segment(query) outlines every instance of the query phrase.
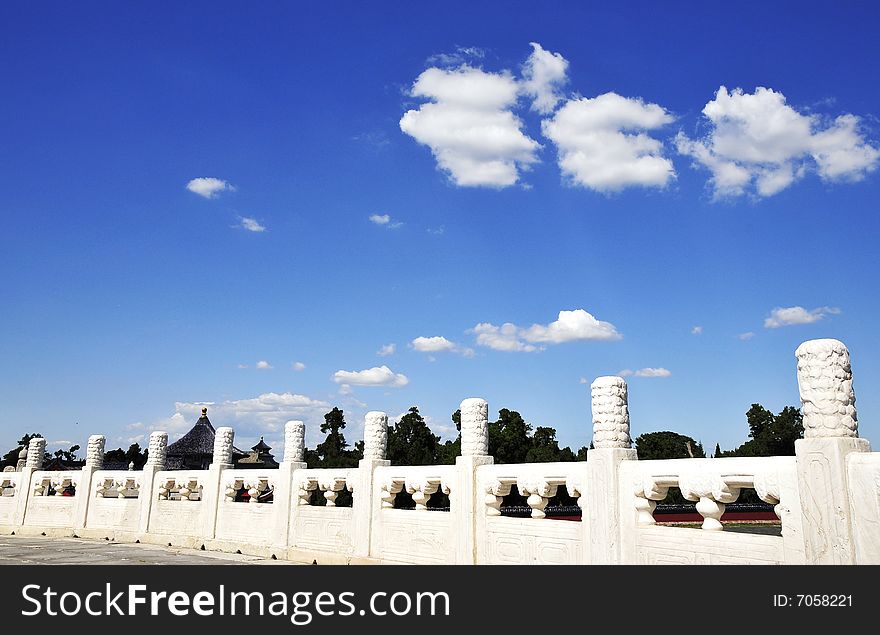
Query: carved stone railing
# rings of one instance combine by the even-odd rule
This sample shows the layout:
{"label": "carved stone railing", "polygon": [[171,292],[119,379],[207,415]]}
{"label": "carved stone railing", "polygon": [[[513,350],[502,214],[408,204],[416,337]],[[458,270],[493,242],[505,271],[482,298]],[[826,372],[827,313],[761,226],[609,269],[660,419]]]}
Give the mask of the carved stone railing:
{"label": "carved stone railing", "polygon": [[485,512],[486,516],[500,516],[503,498],[511,493],[512,486],[516,485],[519,493],[527,498],[527,503],[531,509],[531,518],[542,519],[546,517],[545,509],[550,498],[555,497],[560,486],[564,486],[571,497],[577,500],[579,506],[583,508],[582,497],[585,491],[585,463],[557,463],[512,464],[485,466],[479,468],[478,473],[484,496]]}
{"label": "carved stone railing", "polygon": [[428,511],[427,503],[433,494],[440,492],[451,497],[455,495],[455,471],[453,466],[390,466],[377,469],[377,480],[380,486],[381,509],[392,509],[396,498],[399,493],[404,491],[411,495],[415,505],[415,511]]}
{"label": "carved stone railing", "polygon": [[[33,476],[32,481],[33,485],[32,492],[34,496],[48,496],[52,495],[61,496],[67,496],[80,494],[76,490],[80,480],[81,472],[77,471],[36,471]],[[74,492],[65,494],[65,490],[69,492],[72,486]]]}
{"label": "carved stone railing", "polygon": [[778,518],[782,519],[780,483],[780,466],[794,464],[794,457],[756,458],[683,459],[633,462],[633,505],[637,513],[637,525],[644,526],[655,524],[654,511],[658,501],[665,499],[670,487],[678,487],[685,499],[696,503],[696,510],[703,518],[702,529],[709,531],[723,531],[723,526],[720,520],[724,513],[726,505],[737,500],[742,489],[754,488],[759,498],[765,502],[773,505]]}
{"label": "carved stone railing", "polygon": [[93,477],[94,495],[99,498],[117,499],[138,498],[140,493],[142,482],[142,471],[111,471],[99,470]]}
{"label": "carved stone railing", "polygon": [[5,497],[9,498],[17,496],[21,486],[21,472],[2,472],[0,475],[0,497]]}
{"label": "carved stone railing", "polygon": [[205,472],[197,471],[163,471],[157,473],[156,478],[158,485],[156,490],[158,500],[173,501],[171,500],[181,501],[196,502],[201,500],[203,488],[202,484],[205,477]]}
{"label": "carved stone railing", "polygon": [[326,468],[322,469],[310,469],[298,470],[294,473],[297,480],[298,500],[297,504],[304,506],[310,505],[312,493],[316,491],[323,492],[327,507],[335,507],[339,492],[346,490],[353,493],[357,479],[357,470],[353,468]]}
{"label": "carved stone railing", "polygon": [[[263,502],[271,503],[274,499],[267,496],[275,492],[278,470],[267,471],[255,470],[223,470],[222,482],[225,502],[246,502],[252,504],[257,504]],[[237,496],[243,489],[248,495],[246,501],[236,501]],[[262,502],[260,498],[269,499]]]}

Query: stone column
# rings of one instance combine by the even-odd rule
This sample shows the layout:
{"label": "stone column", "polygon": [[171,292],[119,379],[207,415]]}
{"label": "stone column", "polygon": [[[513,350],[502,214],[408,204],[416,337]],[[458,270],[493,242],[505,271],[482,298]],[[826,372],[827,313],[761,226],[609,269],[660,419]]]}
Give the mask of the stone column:
{"label": "stone column", "polygon": [[[203,510],[204,515],[203,536],[208,540],[212,540],[216,534],[216,523],[220,505],[225,499],[222,483],[222,471],[233,467],[233,452],[234,430],[230,427],[220,427],[216,429],[213,450],[213,459],[204,478],[201,503],[207,507]],[[207,409],[203,408],[204,415]]]}
{"label": "stone column", "polygon": [[150,433],[147,454],[147,460],[143,469],[139,494],[139,512],[138,533],[142,535],[148,532],[151,513],[158,501],[158,487],[156,482],[157,474],[165,469],[166,456],[168,441],[168,433],[163,431],[154,431]]}
{"label": "stone column", "polygon": [[371,411],[365,414],[364,427],[364,458],[359,461],[359,477],[353,493],[353,516],[354,522],[353,533],[354,537],[353,552],[355,556],[369,557],[373,533],[381,522],[381,499],[376,491],[376,484],[374,480],[375,468],[390,465],[390,461],[386,460],[388,429],[388,417],[385,412]]}
{"label": "stone column", "polygon": [[23,526],[26,519],[27,504],[33,495],[34,479],[34,473],[42,468],[46,444],[46,439],[39,437],[34,437],[29,440],[24,465],[21,470],[20,488],[17,493],[17,499],[14,523],[17,527]]}
{"label": "stone column", "polygon": [[849,352],[842,342],[832,339],[819,339],[805,342],[796,349],[798,382],[803,414],[804,438],[795,442],[799,490],[804,519],[804,535],[807,564],[856,564],[849,490],[846,478],[846,456],[854,452],[870,452],[868,440],[858,438],[858,428]]}
{"label": "stone column", "polygon": [[95,473],[103,468],[105,445],[106,441],[104,435],[91,435],[88,439],[85,464],[81,471],[79,482],[76,489],[73,523],[74,530],[86,528],[88,511],[92,499],[95,495],[93,485],[95,481]]}
{"label": "stone column", "polygon": [[477,491],[477,471],[480,466],[494,464],[494,458],[488,455],[488,403],[482,398],[467,398],[460,403],[461,425],[461,456],[456,457],[457,489],[450,492],[451,508],[458,516],[455,523],[457,535],[455,564],[477,564],[477,513],[483,513],[484,503],[484,496]]}
{"label": "stone column", "polygon": [[619,466],[622,461],[637,459],[636,451],[632,448],[628,407],[628,389],[624,378],[616,376],[601,376],[591,383],[591,404],[593,428],[593,449],[588,450],[587,471],[588,475],[582,495],[586,500],[581,503],[585,544],[584,548],[585,562],[589,564],[619,564],[622,560],[622,533],[626,530],[621,526],[619,505],[620,489]]}
{"label": "stone column", "polygon": [[273,494],[273,512],[275,519],[272,541],[273,546],[280,550],[286,550],[289,546],[289,533],[297,510],[293,495],[298,488],[295,475],[297,470],[305,469],[307,465],[305,461],[305,423],[298,420],[292,420],[285,423],[284,451],[283,459],[279,466],[279,473]]}

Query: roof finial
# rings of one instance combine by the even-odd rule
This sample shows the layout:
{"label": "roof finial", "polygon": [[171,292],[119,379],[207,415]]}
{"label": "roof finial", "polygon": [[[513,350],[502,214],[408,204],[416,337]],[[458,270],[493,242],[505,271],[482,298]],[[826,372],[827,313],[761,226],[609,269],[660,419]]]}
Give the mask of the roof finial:
{"label": "roof finial", "polygon": [[205,417],[207,413],[207,407],[203,407],[201,412],[203,417]]}

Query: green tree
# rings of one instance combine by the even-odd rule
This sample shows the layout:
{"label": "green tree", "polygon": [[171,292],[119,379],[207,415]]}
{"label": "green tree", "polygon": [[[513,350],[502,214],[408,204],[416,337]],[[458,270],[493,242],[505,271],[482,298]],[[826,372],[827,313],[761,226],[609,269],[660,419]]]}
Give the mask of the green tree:
{"label": "green tree", "polygon": [[455,464],[456,457],[460,455],[461,451],[461,413],[459,409],[452,414],[451,418],[456,427],[458,434],[455,441],[447,440],[439,449],[439,454],[438,461],[440,464],[451,465]]}
{"label": "green tree", "polygon": [[690,437],[669,431],[662,431],[658,432],[645,433],[638,436],[635,440],[638,458],[642,460],[686,458],[705,458],[705,453],[701,444]]}
{"label": "green tree", "polygon": [[776,415],[759,404],[752,404],[746,414],[750,439],[734,450],[721,452],[721,456],[741,456],[746,457],[769,456],[789,456],[794,455],[794,444],[796,440],[803,437],[803,428],[802,415],[800,409],[790,406],[786,406]]}
{"label": "green tree", "polygon": [[31,438],[42,438],[41,433],[29,433],[31,434],[26,434],[18,441],[18,445],[3,455],[2,459],[0,459],[0,470],[8,466],[16,467],[21,447],[27,447]]}
{"label": "green tree", "polygon": [[[551,462],[563,460],[558,443],[555,437],[556,431],[554,428],[537,426],[531,439],[531,447],[526,454],[524,462],[530,463],[541,462]],[[568,460],[572,460],[574,456],[570,449],[566,447]]]}
{"label": "green tree", "polygon": [[436,465],[440,455],[440,438],[432,433],[415,405],[394,425],[388,427],[388,435],[387,458],[394,465]]}
{"label": "green tree", "polygon": [[499,419],[494,422],[490,422],[488,426],[489,446],[489,454],[495,458],[495,462],[501,464],[526,462],[526,457],[534,445],[528,435],[532,428],[518,412],[504,408],[499,411]]}
{"label": "green tree", "polygon": [[325,440],[317,445],[313,455],[307,453],[307,463],[309,458],[314,462],[316,455],[318,459],[316,467],[328,468],[337,467],[357,467],[358,458],[356,452],[346,450],[348,445],[342,432],[346,425],[344,418],[344,412],[335,406],[331,411],[325,414],[325,420],[320,427],[320,431],[327,434]]}

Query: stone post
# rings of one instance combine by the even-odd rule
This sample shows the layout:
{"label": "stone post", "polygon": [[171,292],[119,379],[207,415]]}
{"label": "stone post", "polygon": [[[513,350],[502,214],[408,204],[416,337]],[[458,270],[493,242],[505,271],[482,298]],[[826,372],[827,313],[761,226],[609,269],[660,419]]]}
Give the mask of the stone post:
{"label": "stone post", "polygon": [[494,463],[493,457],[488,455],[488,402],[479,398],[469,398],[462,401],[460,406],[461,422],[461,456],[456,457],[457,489],[450,494],[452,510],[457,514],[455,522],[457,534],[455,564],[477,564],[477,513],[483,513],[484,496],[477,492],[477,469],[483,465],[490,465]]}
{"label": "stone post", "polygon": [[[202,536],[208,540],[214,539],[216,532],[216,524],[219,511],[219,506],[224,500],[224,489],[222,485],[222,472],[233,466],[233,452],[234,430],[230,427],[220,427],[216,429],[213,450],[213,460],[208,469],[202,491],[203,519],[204,523]],[[203,408],[203,415],[206,415],[207,408]]]}
{"label": "stone post", "polygon": [[605,376],[596,378],[591,385],[591,404],[593,427],[593,449],[588,449],[587,478],[582,496],[586,500],[581,505],[585,544],[585,564],[618,564],[622,562],[622,544],[625,527],[621,527],[619,503],[621,485],[619,475],[619,466],[622,461],[637,459],[636,450],[632,449],[628,403],[628,389],[624,378],[616,376]]}
{"label": "stone post", "polygon": [[307,467],[305,460],[305,424],[298,420],[292,420],[285,423],[284,452],[283,459],[279,466],[279,474],[273,494],[273,511],[275,518],[275,524],[272,540],[272,544],[278,549],[286,549],[289,545],[289,532],[297,510],[293,495],[298,488],[295,476],[296,471]]}
{"label": "stone post", "polygon": [[842,342],[832,339],[818,339],[802,343],[796,350],[798,382],[803,414],[804,438],[795,442],[799,491],[804,518],[804,535],[807,564],[856,564],[848,485],[846,477],[846,456],[854,452],[870,452],[870,445],[867,440],[859,438],[849,352]]}
{"label": "stone post", "polygon": [[34,473],[42,468],[46,444],[46,439],[39,437],[33,437],[28,443],[25,461],[21,471],[20,489],[16,493],[17,501],[14,523],[17,527],[24,526],[28,501],[33,495],[33,479]]}
{"label": "stone post", "polygon": [[353,534],[354,538],[353,551],[354,556],[369,557],[373,532],[381,521],[381,500],[375,491],[376,485],[374,478],[376,467],[389,466],[390,462],[386,458],[388,431],[388,417],[385,412],[371,411],[365,414],[364,427],[364,458],[359,461],[359,477],[353,493]]}
{"label": "stone post", "polygon": [[168,440],[168,434],[163,431],[154,431],[150,433],[147,454],[147,460],[143,469],[139,494],[139,512],[138,533],[142,535],[148,533],[151,512],[158,499],[158,490],[156,480],[157,473],[165,469],[165,465]]}
{"label": "stone post", "polygon": [[85,464],[81,471],[79,482],[76,489],[73,519],[73,526],[74,530],[85,528],[87,524],[88,509],[91,501],[95,494],[93,486],[95,473],[103,468],[105,445],[106,441],[104,435],[91,435],[88,439]]}

